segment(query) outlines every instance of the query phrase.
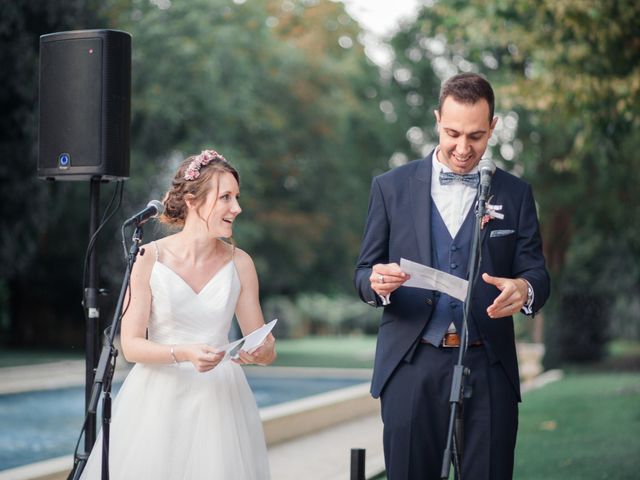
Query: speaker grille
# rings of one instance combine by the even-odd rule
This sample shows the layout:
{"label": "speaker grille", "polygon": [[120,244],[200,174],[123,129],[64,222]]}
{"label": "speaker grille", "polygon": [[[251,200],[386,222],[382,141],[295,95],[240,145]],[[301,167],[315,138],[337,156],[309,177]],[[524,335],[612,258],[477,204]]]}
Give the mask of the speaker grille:
{"label": "speaker grille", "polygon": [[70,166],[76,167],[101,165],[101,142],[102,56],[102,38],[49,42],[42,47],[41,56],[40,121],[40,162],[43,167],[57,168],[60,154],[67,153],[70,157]]}
{"label": "speaker grille", "polygon": [[[45,35],[41,37],[40,62],[40,111],[38,177],[65,180],[78,180],[96,177],[107,179],[129,177],[130,86],[131,82],[131,46],[130,35],[125,32],[106,30],[86,30]],[[64,154],[68,160],[68,165],[60,160]]]}

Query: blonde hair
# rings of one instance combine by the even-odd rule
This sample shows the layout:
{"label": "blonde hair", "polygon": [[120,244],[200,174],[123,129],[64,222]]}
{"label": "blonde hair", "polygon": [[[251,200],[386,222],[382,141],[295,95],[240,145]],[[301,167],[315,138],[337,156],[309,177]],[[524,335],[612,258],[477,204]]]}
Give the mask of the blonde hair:
{"label": "blonde hair", "polygon": [[240,186],[240,179],[237,170],[221,157],[212,158],[207,164],[199,166],[199,175],[191,180],[184,177],[188,170],[200,155],[195,155],[189,157],[182,162],[173,178],[171,186],[164,196],[163,202],[165,209],[159,220],[163,223],[180,228],[184,226],[188,210],[185,196],[191,196],[196,206],[201,205],[209,192],[211,179],[223,173],[231,173]]}

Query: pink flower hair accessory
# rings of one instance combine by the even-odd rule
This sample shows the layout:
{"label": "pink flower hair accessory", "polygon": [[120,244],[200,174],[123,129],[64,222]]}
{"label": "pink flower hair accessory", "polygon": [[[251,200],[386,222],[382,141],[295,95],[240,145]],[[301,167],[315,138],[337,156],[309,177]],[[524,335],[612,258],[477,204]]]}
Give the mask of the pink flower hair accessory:
{"label": "pink flower hair accessory", "polygon": [[224,157],[214,150],[203,150],[200,154],[195,157],[189,165],[184,175],[184,180],[191,181],[197,179],[200,175],[200,170],[202,167],[207,165],[216,159],[226,162],[226,160]]}

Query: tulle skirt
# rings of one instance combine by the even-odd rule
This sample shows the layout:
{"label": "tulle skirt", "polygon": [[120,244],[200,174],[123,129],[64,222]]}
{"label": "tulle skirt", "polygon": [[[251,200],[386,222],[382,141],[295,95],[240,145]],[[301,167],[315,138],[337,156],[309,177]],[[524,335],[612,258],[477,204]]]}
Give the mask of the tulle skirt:
{"label": "tulle skirt", "polygon": [[[190,363],[166,366],[134,365],[114,400],[109,445],[110,480],[152,479],[157,480],[266,480],[270,478],[267,453],[262,426],[255,400],[241,367],[231,362],[224,362],[209,372],[199,374]],[[101,479],[102,432],[100,432],[81,478],[87,480]]]}

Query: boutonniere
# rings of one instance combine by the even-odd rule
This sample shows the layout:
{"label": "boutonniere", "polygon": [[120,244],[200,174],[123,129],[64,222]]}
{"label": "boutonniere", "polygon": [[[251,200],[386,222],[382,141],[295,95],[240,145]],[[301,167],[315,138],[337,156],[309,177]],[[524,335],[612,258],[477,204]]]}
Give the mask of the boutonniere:
{"label": "boutonniere", "polygon": [[501,220],[504,219],[504,214],[499,212],[504,207],[501,205],[494,205],[490,203],[493,197],[490,197],[486,204],[486,209],[487,213],[482,217],[481,222],[481,230],[488,222],[493,219],[497,219]]}

